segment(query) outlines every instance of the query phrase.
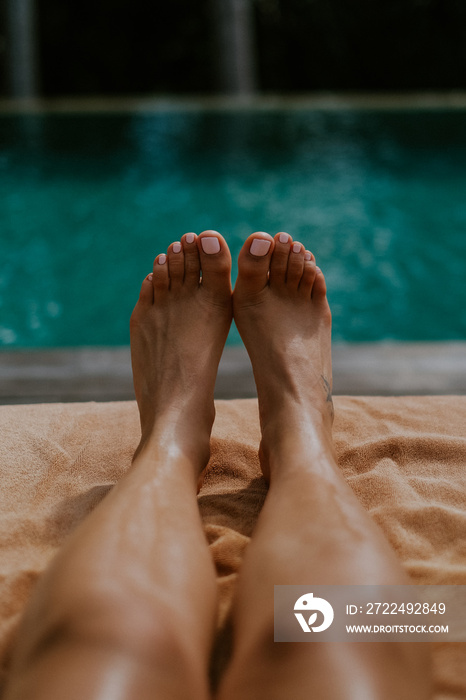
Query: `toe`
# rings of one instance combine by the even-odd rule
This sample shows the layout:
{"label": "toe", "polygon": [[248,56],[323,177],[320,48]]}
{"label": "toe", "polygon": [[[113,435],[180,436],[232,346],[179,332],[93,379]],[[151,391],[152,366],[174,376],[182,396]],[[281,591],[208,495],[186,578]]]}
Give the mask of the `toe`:
{"label": "toe", "polygon": [[167,252],[167,258],[168,270],[170,281],[170,291],[177,291],[182,287],[184,278],[184,257],[183,248],[180,241],[176,241],[169,246]]}
{"label": "toe", "polygon": [[238,276],[235,290],[249,295],[253,295],[260,292],[268,285],[270,264],[271,259],[274,247],[274,239],[269,234],[262,232],[257,232],[248,237],[239,254],[238,261]]}
{"label": "toe", "polygon": [[211,292],[216,295],[219,295],[219,299],[224,296],[231,297],[231,255],[227,244],[224,238],[216,231],[210,230],[206,230],[199,235],[197,239],[201,271],[201,280],[202,288]]}
{"label": "toe", "polygon": [[142,284],[139,296],[139,303],[144,306],[149,306],[153,304],[153,294],[154,290],[152,281],[153,279],[153,273],[149,273],[146,277],[142,283]]}
{"label": "toe", "polygon": [[197,237],[196,234],[191,232],[186,234],[182,238],[182,242],[184,257],[184,285],[193,288],[197,288],[200,280],[200,263],[199,250],[196,241]]}
{"label": "toe", "polygon": [[313,284],[316,276],[316,270],[315,259],[313,255],[310,251],[306,250],[304,254],[304,268],[300,283],[299,284],[299,290],[304,296],[308,298],[311,296]]}
{"label": "toe", "polygon": [[154,261],[152,282],[154,290],[154,300],[159,300],[169,291],[169,273],[166,254],[161,254],[156,257]]}
{"label": "toe", "polygon": [[287,287],[295,288],[297,289],[302,278],[304,267],[304,252],[305,254],[304,246],[298,242],[294,242],[291,246],[290,254],[288,260],[288,264],[286,278]]}
{"label": "toe", "polygon": [[284,285],[286,281],[286,276],[292,241],[292,239],[290,235],[284,232],[279,232],[274,239],[274,248],[270,265],[270,283],[271,287],[280,286]]}
{"label": "toe", "polygon": [[324,301],[326,298],[326,284],[324,275],[321,269],[316,266],[316,274],[314,282],[312,289],[312,297],[313,301]]}

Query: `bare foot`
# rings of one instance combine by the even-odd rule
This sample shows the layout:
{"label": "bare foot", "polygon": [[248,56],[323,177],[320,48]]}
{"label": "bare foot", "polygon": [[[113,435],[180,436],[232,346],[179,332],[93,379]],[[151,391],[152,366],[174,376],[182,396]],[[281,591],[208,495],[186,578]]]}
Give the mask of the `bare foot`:
{"label": "bare foot", "polygon": [[210,434],[215,413],[213,397],[217,369],[232,319],[231,286],[231,257],[227,244],[221,235],[214,231],[205,231],[198,236],[192,233],[185,234],[179,242],[171,243],[166,254],[157,255],[152,271],[143,282],[139,298],[131,317],[131,354],[135,392],[140,414],[142,437],[136,454],[150,446],[154,449],[181,449],[203,469],[208,461]]}
{"label": "bare foot", "polygon": [[308,440],[310,449],[316,449],[324,440],[327,447],[331,445],[331,428],[333,419],[331,357],[331,314],[326,295],[326,287],[323,274],[317,266],[313,255],[286,233],[279,233],[274,238],[261,232],[250,235],[239,254],[239,272],[233,295],[234,319],[251,359],[258,393],[262,438],[260,453],[262,469],[266,478],[270,478],[274,452],[284,441],[288,443],[287,449],[293,449],[293,442]]}

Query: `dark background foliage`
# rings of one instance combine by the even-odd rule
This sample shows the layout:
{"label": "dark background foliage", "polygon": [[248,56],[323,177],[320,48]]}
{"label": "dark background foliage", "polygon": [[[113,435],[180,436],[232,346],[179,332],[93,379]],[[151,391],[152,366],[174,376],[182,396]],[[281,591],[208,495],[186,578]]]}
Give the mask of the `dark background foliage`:
{"label": "dark background foliage", "polygon": [[[264,91],[365,90],[461,89],[466,87],[466,0],[253,0],[259,87]],[[217,66],[218,62],[211,0],[173,0],[149,2],[144,0],[37,0],[38,50],[42,93],[47,96],[68,95],[215,92],[218,87]],[[4,68],[8,37],[4,29],[0,62]],[[1,90],[7,90],[4,78]]]}

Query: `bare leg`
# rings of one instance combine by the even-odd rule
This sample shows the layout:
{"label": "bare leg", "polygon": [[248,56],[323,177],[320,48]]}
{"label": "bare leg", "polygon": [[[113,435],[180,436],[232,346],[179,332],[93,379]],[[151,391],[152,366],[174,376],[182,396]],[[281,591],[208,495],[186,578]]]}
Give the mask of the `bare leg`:
{"label": "bare leg", "polygon": [[203,700],[209,696],[207,671],[216,615],[216,582],[213,564],[205,540],[196,498],[198,480],[208,461],[210,433],[214,416],[213,392],[217,368],[231,321],[230,253],[220,234],[206,231],[199,238],[190,233],[154,261],[153,273],[145,279],[131,321],[132,361],[136,395],[141,416],[142,438],[129,472],[75,532],[39,584],[25,618],[19,640],[13,674],[6,696],[7,700],[94,700],[175,698]]}
{"label": "bare leg", "polygon": [[385,537],[361,506],[341,475],[336,464],[331,435],[333,412],[331,397],[331,319],[324,278],[310,254],[283,232],[273,239],[266,234],[253,234],[240,252],[238,280],[234,292],[234,318],[251,358],[258,391],[262,437],[260,456],[264,474],[271,486],[242,568],[234,621],[235,627],[233,659],[220,691],[221,700],[259,698],[275,699],[360,700],[412,700],[429,697],[429,678],[425,644],[310,644],[273,642],[273,584],[400,584],[409,583]]}

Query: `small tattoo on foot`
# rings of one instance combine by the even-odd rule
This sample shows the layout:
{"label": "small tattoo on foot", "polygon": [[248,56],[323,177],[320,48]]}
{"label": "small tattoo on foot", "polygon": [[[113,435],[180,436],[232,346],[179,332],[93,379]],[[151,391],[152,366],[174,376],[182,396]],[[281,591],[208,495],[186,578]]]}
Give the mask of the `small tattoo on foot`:
{"label": "small tattoo on foot", "polygon": [[331,416],[333,420],[334,415],[334,411],[332,393],[331,385],[327,379],[324,375],[320,375],[323,382],[324,388],[327,394],[326,400],[330,405]]}

